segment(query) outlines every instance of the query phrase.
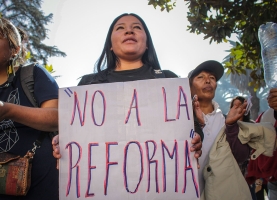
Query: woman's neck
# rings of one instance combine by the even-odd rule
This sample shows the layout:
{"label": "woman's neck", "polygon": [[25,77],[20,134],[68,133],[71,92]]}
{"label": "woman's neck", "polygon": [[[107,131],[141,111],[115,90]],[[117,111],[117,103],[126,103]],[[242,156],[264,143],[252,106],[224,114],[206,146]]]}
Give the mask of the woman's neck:
{"label": "woman's neck", "polygon": [[115,71],[119,71],[128,70],[137,69],[143,66],[143,64],[141,60],[135,61],[126,61],[120,60],[119,64],[116,66]]}
{"label": "woman's neck", "polygon": [[214,111],[214,107],[212,103],[212,100],[208,101],[199,101],[200,105],[200,107],[202,111],[205,115],[213,112]]}

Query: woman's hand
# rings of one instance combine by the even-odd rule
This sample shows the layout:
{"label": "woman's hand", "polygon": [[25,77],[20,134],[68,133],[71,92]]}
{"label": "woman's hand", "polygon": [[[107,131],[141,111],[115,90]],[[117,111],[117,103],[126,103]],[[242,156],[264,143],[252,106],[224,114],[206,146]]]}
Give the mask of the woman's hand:
{"label": "woman's hand", "polygon": [[201,157],[202,152],[201,148],[202,150],[202,144],[200,135],[196,133],[194,138],[191,141],[192,147],[191,145],[190,150],[191,152],[195,152],[194,155],[194,156],[197,160],[197,165],[198,169],[200,168],[199,161],[198,163],[198,158]]}
{"label": "woman's hand", "polygon": [[[59,159],[61,158],[59,143],[59,135],[55,135],[57,136],[54,136],[52,140],[53,156],[57,159]],[[58,160],[57,161],[57,170],[59,167],[58,162],[59,164]]]}

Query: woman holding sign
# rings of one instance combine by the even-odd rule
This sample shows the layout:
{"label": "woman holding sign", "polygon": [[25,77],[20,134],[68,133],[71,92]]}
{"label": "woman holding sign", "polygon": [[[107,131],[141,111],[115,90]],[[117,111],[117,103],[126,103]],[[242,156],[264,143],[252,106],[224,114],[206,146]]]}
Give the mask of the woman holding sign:
{"label": "woman holding sign", "polygon": [[[102,83],[122,82],[140,80],[160,78],[177,78],[178,76],[172,72],[167,70],[161,70],[160,65],[155,50],[150,33],[144,21],[136,14],[122,14],[113,21],[109,29],[104,47],[102,52],[96,65],[96,69],[97,73],[83,76],[78,85],[84,85]],[[197,134],[191,141],[193,145],[190,149],[191,151],[195,151],[195,158],[199,158],[201,155],[201,148],[202,144],[199,135]],[[53,154],[55,158],[60,158],[58,142],[58,137],[55,137],[52,142],[54,151]]]}

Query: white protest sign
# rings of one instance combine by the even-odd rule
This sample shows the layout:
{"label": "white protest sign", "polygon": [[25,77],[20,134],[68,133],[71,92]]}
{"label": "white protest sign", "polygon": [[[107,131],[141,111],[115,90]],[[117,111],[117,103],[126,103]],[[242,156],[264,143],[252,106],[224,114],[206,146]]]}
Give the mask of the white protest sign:
{"label": "white protest sign", "polygon": [[88,198],[109,200],[113,199],[143,199],[148,200],[157,199],[161,200],[166,199],[175,200],[179,199],[194,200],[199,198],[198,174],[196,160],[193,153],[189,151],[193,134],[193,116],[188,78],[174,78],[172,79],[158,79],[127,82],[99,84],[59,89],[59,139],[62,157],[60,161],[60,199],[88,199]]}

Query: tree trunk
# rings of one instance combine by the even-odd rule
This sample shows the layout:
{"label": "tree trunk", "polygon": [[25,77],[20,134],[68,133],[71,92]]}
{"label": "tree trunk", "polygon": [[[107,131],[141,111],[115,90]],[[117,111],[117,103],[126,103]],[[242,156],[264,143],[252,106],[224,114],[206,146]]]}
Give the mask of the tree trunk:
{"label": "tree trunk", "polygon": [[253,104],[250,112],[251,112],[251,119],[255,120],[257,119],[260,108],[260,100],[257,96],[256,92],[254,92],[253,88],[248,88],[248,90],[250,94],[253,97],[251,98],[252,104]]}

